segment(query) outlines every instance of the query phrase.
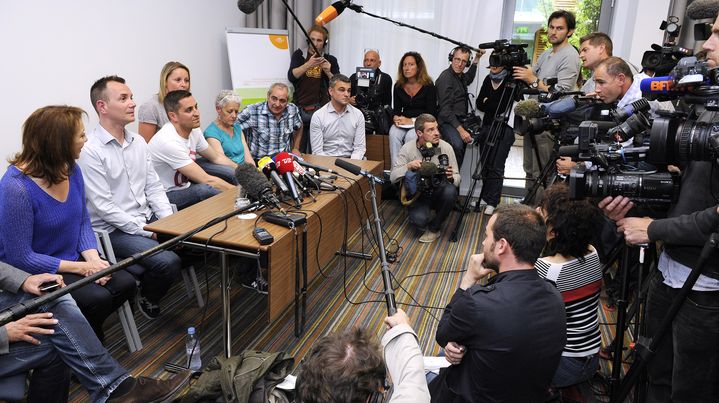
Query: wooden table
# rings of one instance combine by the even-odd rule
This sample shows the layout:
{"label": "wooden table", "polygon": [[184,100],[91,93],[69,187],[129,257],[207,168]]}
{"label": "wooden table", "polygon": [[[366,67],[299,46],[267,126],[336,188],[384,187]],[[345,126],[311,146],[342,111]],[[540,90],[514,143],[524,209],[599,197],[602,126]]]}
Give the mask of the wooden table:
{"label": "wooden table", "polygon": [[[191,240],[197,243],[205,243],[212,237],[210,244],[220,253],[224,281],[227,272],[225,251],[234,251],[259,253],[267,257],[268,303],[268,321],[274,321],[295,299],[296,261],[299,232],[261,220],[257,224],[267,229],[275,239],[271,245],[261,246],[251,234],[256,220],[244,220],[233,217],[227,220],[227,227],[224,232],[216,234],[225,224],[215,225],[193,236]],[[301,211],[307,213],[307,264],[307,280],[311,281],[319,272],[319,268],[327,264],[341,247],[344,237],[345,202],[338,192],[323,191],[315,195],[316,202],[306,196]],[[176,236],[201,226],[214,218],[233,211],[237,192],[234,188],[146,226],[146,230],[167,236]],[[348,234],[352,234],[371,211],[370,203],[362,196],[370,188],[367,179],[351,174],[334,166],[335,158],[307,155],[305,159],[314,164],[330,168],[354,179],[354,182],[339,178],[334,184],[344,189],[347,201]],[[354,164],[381,177],[382,162],[349,160]],[[222,310],[228,314],[225,323],[225,352],[229,355],[229,300]],[[223,297],[229,285],[223,283]],[[320,233],[320,220],[322,224],[322,233]],[[358,203],[356,209],[353,200]]]}

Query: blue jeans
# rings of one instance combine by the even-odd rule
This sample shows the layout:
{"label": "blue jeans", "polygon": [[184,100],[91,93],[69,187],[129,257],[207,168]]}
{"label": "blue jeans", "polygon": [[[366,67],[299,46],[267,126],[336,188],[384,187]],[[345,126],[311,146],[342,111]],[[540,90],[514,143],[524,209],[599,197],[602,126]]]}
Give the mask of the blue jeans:
{"label": "blue jeans", "polygon": [[403,145],[409,142],[416,142],[417,138],[416,131],[413,129],[406,129],[400,128],[395,125],[392,125],[389,131],[389,142],[391,162],[392,168]]}
{"label": "blue jeans", "polygon": [[[657,348],[655,357],[647,364],[648,383],[647,402],[719,402],[719,334],[719,291],[703,292],[691,291]],[[646,315],[647,337],[653,337],[659,325],[678,291],[663,284],[663,276],[659,275],[652,280],[647,302]]]}
{"label": "blue jeans", "polygon": [[196,162],[207,174],[218,177],[229,183],[236,185],[238,184],[235,175],[235,170],[227,165],[215,164],[204,158],[198,158]]}
{"label": "blue jeans", "polygon": [[452,146],[459,168],[461,169],[465,153],[466,145],[464,141],[461,137],[457,129],[448,123],[442,123],[439,128],[441,133],[442,139],[447,142]]}
{"label": "blue jeans", "polygon": [[[441,185],[435,187],[431,197],[423,194],[408,207],[409,220],[415,225],[421,228],[426,226],[428,230],[435,232],[439,231],[443,223],[449,215],[454,207],[458,192],[457,187],[445,180]],[[435,209],[436,213],[433,219],[430,220],[431,216],[431,209]]]}
{"label": "blue jeans", "polygon": [[[182,262],[178,255],[170,251],[163,251],[151,256],[143,259],[139,263],[145,270],[141,277],[141,295],[150,301],[157,304],[160,300],[167,292],[177,277],[181,268]],[[117,229],[110,233],[110,238],[115,254],[118,259],[124,259],[137,253],[141,253],[158,245],[158,241],[139,235],[131,235]]]}
{"label": "blue jeans", "polygon": [[[37,345],[21,342],[11,343],[8,354],[0,355],[0,376],[22,373],[36,367],[46,365],[58,356],[75,374],[94,402],[104,402],[120,383],[129,377],[128,372],[116,362],[102,345],[70,295],[66,295],[41,307],[39,312],[51,312],[58,321],[53,335],[35,335],[41,344]],[[15,294],[3,291],[0,295],[0,307],[5,308],[32,298],[34,296],[24,293]]]}
{"label": "blue jeans", "polygon": [[175,204],[178,210],[181,210],[192,205],[221,193],[222,192],[206,184],[199,184],[191,183],[188,188],[168,191],[166,194],[170,203]]}
{"label": "blue jeans", "polygon": [[562,356],[559,363],[559,366],[552,380],[552,386],[558,388],[563,388],[584,382],[592,378],[599,368],[599,357],[596,353],[592,355],[583,357],[570,357]]}

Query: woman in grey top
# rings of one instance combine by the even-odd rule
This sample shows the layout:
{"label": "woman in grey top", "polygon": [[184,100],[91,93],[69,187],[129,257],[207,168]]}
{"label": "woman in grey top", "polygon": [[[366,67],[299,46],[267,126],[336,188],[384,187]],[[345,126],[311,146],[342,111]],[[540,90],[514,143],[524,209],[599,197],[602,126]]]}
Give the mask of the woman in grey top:
{"label": "woman in grey top", "polygon": [[172,91],[179,90],[190,90],[190,74],[189,70],[184,64],[174,61],[170,61],[164,65],[161,71],[160,79],[159,92],[139,107],[138,118],[139,123],[138,128],[138,132],[148,143],[154,135],[165,123],[169,122],[163,103],[166,94]]}

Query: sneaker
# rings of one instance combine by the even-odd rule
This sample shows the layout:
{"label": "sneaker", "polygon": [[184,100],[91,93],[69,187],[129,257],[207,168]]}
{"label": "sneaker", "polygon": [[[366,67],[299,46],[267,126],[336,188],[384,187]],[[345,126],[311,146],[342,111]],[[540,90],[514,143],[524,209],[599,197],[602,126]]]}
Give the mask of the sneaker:
{"label": "sneaker", "polygon": [[146,298],[141,296],[139,291],[135,297],[135,301],[138,309],[147,319],[153,320],[159,317],[161,310],[159,305],[151,302]]}
{"label": "sneaker", "polygon": [[439,231],[435,232],[428,230],[427,229],[419,239],[419,242],[424,243],[429,243],[433,242],[439,238],[440,237],[440,233]]}
{"label": "sneaker", "polygon": [[487,215],[491,215],[494,213],[496,206],[486,205],[483,211],[483,214]]}
{"label": "sneaker", "polygon": [[151,378],[143,377],[136,378],[132,389],[128,392],[120,396],[112,396],[106,401],[109,403],[121,402],[125,403],[132,402],[161,402],[170,401],[186,383],[193,372],[188,369],[176,374],[173,378],[166,380],[160,380]]}
{"label": "sneaker", "polygon": [[246,288],[255,290],[258,294],[268,295],[268,283],[263,277],[259,276],[254,280],[250,282],[242,283],[242,286]]}

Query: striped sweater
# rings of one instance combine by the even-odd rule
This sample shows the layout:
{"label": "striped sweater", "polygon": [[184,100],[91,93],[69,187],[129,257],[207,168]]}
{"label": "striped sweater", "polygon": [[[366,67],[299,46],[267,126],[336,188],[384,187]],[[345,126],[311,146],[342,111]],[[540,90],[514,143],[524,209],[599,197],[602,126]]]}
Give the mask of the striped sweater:
{"label": "striped sweater", "polygon": [[535,267],[540,277],[549,279],[555,283],[564,300],[567,316],[567,342],[562,355],[570,357],[582,357],[597,353],[601,345],[601,338],[598,323],[598,305],[602,279],[601,264],[596,250],[591,246],[592,252],[586,255],[583,263],[576,259],[561,263],[552,263],[542,258],[537,260]]}

